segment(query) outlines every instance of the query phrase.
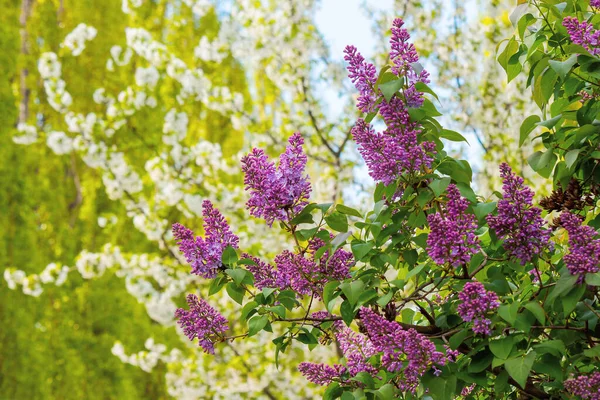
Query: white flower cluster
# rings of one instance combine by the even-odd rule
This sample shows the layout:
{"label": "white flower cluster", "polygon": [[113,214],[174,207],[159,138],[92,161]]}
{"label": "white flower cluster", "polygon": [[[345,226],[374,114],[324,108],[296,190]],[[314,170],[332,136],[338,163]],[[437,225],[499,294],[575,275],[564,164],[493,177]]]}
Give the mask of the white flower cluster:
{"label": "white flower cluster", "polygon": [[122,12],[126,14],[130,14],[132,12],[132,8],[139,8],[142,4],[143,0],[122,0]]}
{"label": "white flower cluster", "polygon": [[57,286],[61,286],[66,281],[70,268],[66,266],[61,266],[55,263],[49,263],[40,274],[35,274],[27,275],[24,271],[13,268],[7,268],[4,272],[4,278],[8,286],[11,290],[15,290],[20,285],[24,294],[35,297],[40,296],[43,292],[42,284],[46,284],[53,283]]}
{"label": "white flower cluster", "polygon": [[68,136],[62,131],[52,131],[47,134],[46,142],[48,146],[55,154],[60,155],[66,154],[70,152],[73,148],[73,139]]}
{"label": "white flower cluster", "polygon": [[218,41],[210,42],[206,36],[203,36],[200,41],[198,45],[194,50],[194,54],[197,59],[219,63],[221,63],[227,55],[226,50],[226,44]]}
{"label": "white flower cluster", "polygon": [[120,152],[111,152],[110,155],[106,161],[106,172],[101,176],[106,190],[106,192],[110,199],[115,200],[122,198],[126,189],[128,193],[133,194],[139,192],[143,189],[143,185],[138,173],[131,168],[125,159],[124,153]]}
{"label": "white flower cluster", "polygon": [[65,47],[71,50],[71,54],[76,57],[82,53],[86,46],[86,42],[94,39],[97,34],[97,30],[93,27],[87,25],[81,22],[75,29],[66,36],[60,47]]}
{"label": "white flower cluster", "polygon": [[163,344],[159,344],[155,343],[153,338],[148,338],[144,344],[146,351],[142,351],[129,355],[126,354],[122,343],[117,341],[113,346],[111,350],[112,354],[119,358],[124,363],[139,367],[141,369],[146,372],[151,372],[153,368],[157,365],[158,361],[162,361],[166,363],[172,363],[182,359],[182,352],[178,349],[174,349],[167,353],[166,354],[167,347]]}
{"label": "white flower cluster", "polygon": [[206,12],[211,9],[213,5],[210,0],[183,0],[183,1],[186,5],[192,9],[192,11],[196,16],[197,17],[201,17],[206,14]]}
{"label": "white flower cluster", "polygon": [[47,95],[48,101],[52,108],[60,112],[66,112],[72,103],[72,98],[69,92],[66,91],[66,85],[65,81],[61,79],[61,64],[56,54],[52,52],[46,52],[41,55],[38,64],[38,70],[43,80],[45,91]]}
{"label": "white flower cluster", "polygon": [[13,141],[18,144],[25,145],[29,145],[37,142],[38,138],[38,133],[36,127],[23,123],[19,123],[17,126],[17,131],[22,134],[18,136],[13,136]]}
{"label": "white flower cluster", "polygon": [[147,87],[154,90],[159,79],[159,73],[157,69],[153,66],[146,67],[148,68],[139,67],[136,69],[135,76],[135,80],[138,86],[143,87]]}

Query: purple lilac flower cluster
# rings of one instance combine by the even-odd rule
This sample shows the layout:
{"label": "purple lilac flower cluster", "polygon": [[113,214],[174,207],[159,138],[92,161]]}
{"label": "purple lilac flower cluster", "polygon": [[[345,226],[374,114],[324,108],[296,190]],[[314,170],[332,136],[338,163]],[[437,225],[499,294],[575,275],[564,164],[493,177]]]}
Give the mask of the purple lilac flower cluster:
{"label": "purple lilac flower cluster", "polygon": [[223,335],[229,328],[227,320],[204,300],[192,294],[188,294],[187,301],[190,310],[186,310],[181,308],[177,309],[175,315],[184,333],[190,340],[199,339],[199,344],[207,353],[214,354],[214,343],[224,338]]}
{"label": "purple lilac flower cluster", "polygon": [[347,374],[350,378],[355,376],[361,372],[366,372],[374,376],[379,371],[375,367],[368,362],[369,358],[377,353],[377,352],[369,338],[362,334],[355,332],[346,326],[341,321],[337,321],[333,326],[336,338],[346,361],[346,366],[337,364],[333,366],[304,362],[299,365],[300,372],[310,381],[322,385],[327,385],[335,380],[342,382],[346,381],[343,375]]}
{"label": "purple lilac flower cluster", "polygon": [[565,389],[574,396],[578,396],[582,399],[587,400],[600,400],[600,372],[594,372],[589,375],[582,375],[575,378],[566,380],[564,384]]}
{"label": "purple lilac flower cluster", "polygon": [[541,217],[541,210],[532,205],[533,191],[523,184],[523,179],[512,172],[508,164],[504,163],[500,165],[501,176],[503,180],[503,199],[498,202],[498,216],[488,215],[487,220],[490,228],[494,229],[499,237],[504,240],[504,247],[510,255],[520,260],[523,265],[531,260],[533,256],[541,253],[544,248],[549,246],[550,230],[543,227],[544,221]]}
{"label": "purple lilac flower cluster", "polygon": [[287,251],[283,252],[274,259],[277,266],[277,287],[282,288],[291,288],[298,293],[308,295],[313,293],[318,294],[323,291],[323,286],[328,282],[334,280],[343,280],[350,277],[349,271],[354,261],[352,253],[342,249],[337,249],[331,257],[328,251],[323,254],[318,261],[314,256],[318,249],[326,244],[320,239],[315,237],[309,243],[307,258],[302,254],[298,254]]}
{"label": "purple lilac flower cluster", "polygon": [[564,260],[567,267],[572,275],[578,275],[578,283],[582,283],[586,273],[594,273],[599,271],[600,257],[600,239],[595,239],[597,232],[590,226],[583,225],[579,217],[575,214],[568,212],[563,212],[560,217],[560,223],[567,231],[569,235],[569,243],[570,249],[568,254],[564,256]]}
{"label": "purple lilac flower cluster", "polygon": [[596,8],[600,8],[600,0],[590,0],[590,6]]}
{"label": "purple lilac flower cluster", "polygon": [[403,173],[416,173],[431,167],[435,145],[432,141],[419,143],[418,136],[421,132],[417,124],[410,121],[409,108],[421,107],[424,97],[415,87],[416,82],[428,83],[428,73],[424,71],[416,72],[415,63],[419,60],[414,45],[408,42],[410,37],[401,19],[395,19],[392,30],[390,58],[393,62],[392,73],[406,80],[407,84],[403,91],[403,96],[395,96],[386,101],[380,91],[375,92],[376,73],[374,65],[366,62],[363,56],[351,45],[345,49],[345,59],[348,63],[349,76],[359,92],[357,107],[364,112],[380,112],[387,126],[386,130],[380,133],[375,131],[372,126],[360,118],[352,130],[353,137],[373,179],[387,185],[394,181]]}
{"label": "purple lilac flower cluster", "polygon": [[415,392],[420,379],[425,372],[431,368],[437,373],[439,373],[435,365],[443,365],[449,360],[445,355],[437,350],[433,342],[413,329],[405,330],[397,323],[389,321],[367,308],[363,307],[360,312],[360,317],[375,350],[383,353],[381,360],[383,367],[390,372],[402,371],[399,383],[400,390]]}
{"label": "purple lilac flower cluster", "polygon": [[335,381],[343,381],[342,377],[347,371],[346,367],[340,364],[336,364],[332,366],[325,364],[321,364],[306,362],[299,363],[298,369],[305,377],[309,381],[316,384],[325,386]]}
{"label": "purple lilac flower cluster", "polygon": [[487,313],[496,309],[501,305],[496,294],[491,291],[486,291],[483,285],[479,282],[468,282],[458,296],[461,303],[458,307],[457,311],[461,318],[467,322],[473,322],[473,332],[486,335],[491,335],[491,321],[486,317]]}
{"label": "purple lilac flower cluster", "polygon": [[566,29],[573,43],[584,47],[591,55],[600,55],[600,31],[596,30],[591,24],[585,21],[581,22],[575,17],[568,16],[563,19],[563,25]]}
{"label": "purple lilac flower cluster", "polygon": [[343,57],[348,63],[348,76],[354,84],[359,93],[357,104],[357,108],[364,113],[368,113],[376,111],[376,104],[380,97],[375,93],[374,88],[377,78],[377,73],[374,65],[365,61],[364,57],[359,53],[356,47],[350,45],[346,47],[344,51],[347,54]]}
{"label": "purple lilac flower cluster", "polygon": [[178,223],[175,223],[172,228],[174,237],[177,239],[179,248],[186,258],[192,267],[192,273],[208,279],[214,278],[219,270],[222,266],[222,255],[224,250],[228,245],[238,249],[239,238],[233,234],[227,222],[221,213],[215,208],[209,200],[205,200],[202,205],[203,210],[205,238],[199,237],[194,237],[194,232]]}
{"label": "purple lilac flower cluster", "polygon": [[428,222],[430,227],[430,231],[427,242],[427,250],[429,255],[436,263],[441,264],[450,263],[454,268],[469,262],[472,255],[478,251],[479,247],[479,242],[477,237],[474,232],[477,227],[475,216],[466,212],[469,205],[468,200],[462,198],[458,189],[454,184],[450,184],[447,190],[447,195],[448,201],[445,207],[445,214],[439,212],[428,215]]}
{"label": "purple lilac flower cluster", "polygon": [[251,215],[265,219],[270,227],[275,220],[288,221],[291,216],[300,212],[307,203],[312,189],[305,170],[307,157],[303,150],[304,141],[300,133],[295,133],[291,137],[284,153],[280,155],[278,168],[269,160],[263,149],[253,148],[251,153],[243,157],[241,161],[244,178],[245,189],[250,192],[250,198],[247,203]]}
{"label": "purple lilac flower cluster", "polygon": [[318,238],[313,238],[309,243],[307,255],[285,250],[274,258],[276,268],[256,258],[245,254],[242,258],[249,258],[254,261],[256,265],[249,265],[248,270],[253,273],[255,280],[255,285],[259,290],[266,287],[284,289],[290,288],[302,295],[320,294],[325,284],[332,280],[343,280],[350,277],[349,271],[354,261],[352,253],[342,249],[337,249],[330,258],[328,251],[323,254],[319,260],[315,260],[315,254],[318,249],[325,245],[324,241]]}

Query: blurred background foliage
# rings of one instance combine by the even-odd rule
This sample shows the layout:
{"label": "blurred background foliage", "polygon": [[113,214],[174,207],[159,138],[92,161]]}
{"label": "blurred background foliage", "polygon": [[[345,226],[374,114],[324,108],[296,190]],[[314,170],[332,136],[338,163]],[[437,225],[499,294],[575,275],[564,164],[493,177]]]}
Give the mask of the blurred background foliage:
{"label": "blurred background foliage", "polygon": [[[104,86],[108,92],[119,92],[135,72],[135,63],[111,72],[105,66],[111,47],[126,42],[123,33],[127,26],[143,27],[174,49],[182,60],[193,63],[193,49],[201,36],[215,37],[220,27],[219,13],[213,10],[194,23],[182,24],[181,19],[193,20],[190,9],[178,1],[148,1],[137,13],[124,14],[121,7],[129,0],[0,0],[0,193],[0,268],[15,267],[29,273],[39,273],[49,262],[71,265],[83,249],[97,249],[105,243],[115,243],[131,253],[153,253],[157,246],[135,228],[123,203],[108,199],[99,171],[88,167],[74,154],[58,157],[44,143],[24,147],[12,141],[18,122],[31,122],[55,129],[66,129],[64,119],[49,106],[36,65],[41,53],[51,51],[61,54],[60,42],[82,21],[100,32],[79,57],[62,57],[63,76],[74,99],[72,110],[83,113],[102,111],[100,105],[92,100],[95,89]],[[124,363],[110,353],[116,340],[131,352],[141,351],[148,336],[170,347],[180,342],[172,327],[166,328],[149,318],[144,307],[126,291],[124,281],[109,271],[99,279],[85,280],[72,273],[63,286],[46,286],[41,297],[32,297],[0,285],[0,399],[106,399],[169,398],[165,382],[166,367],[161,362],[149,373]],[[470,150],[457,147],[456,152],[470,151],[491,163],[480,163],[480,186],[493,179],[497,161],[491,156],[501,149],[513,148],[520,122],[511,122],[512,115],[524,115],[525,104],[519,101],[519,82],[506,86],[505,77],[495,63],[495,44],[512,31],[507,16],[513,4],[509,1],[472,1],[479,13],[469,13],[462,2],[396,0],[387,12],[375,11],[365,6],[373,23],[373,33],[382,47],[387,38],[381,34],[392,16],[405,16],[432,73],[435,89],[445,97],[444,106],[452,111],[457,129],[474,134]],[[130,165],[141,170],[161,142],[164,113],[147,107],[131,116],[117,137],[121,148],[126,147]],[[182,110],[199,118],[190,118],[189,144],[201,138],[220,144],[226,156],[242,150],[244,134],[233,128],[228,117],[204,109],[201,101],[182,105]],[[266,131],[274,126],[283,93],[258,70],[253,72],[255,107],[264,118],[256,124]],[[214,82],[246,95],[250,92],[244,67],[229,54],[222,62],[199,65]],[[163,111],[176,106],[176,88],[162,85],[157,97]],[[98,218],[114,214],[117,223],[105,228],[98,225]],[[524,157],[511,151],[510,158],[517,171]],[[309,115],[303,115],[307,126],[311,123]],[[297,113],[306,114],[302,105]],[[477,35],[483,25],[484,36]],[[314,145],[323,144],[313,137]],[[168,216],[172,222],[178,213]]]}

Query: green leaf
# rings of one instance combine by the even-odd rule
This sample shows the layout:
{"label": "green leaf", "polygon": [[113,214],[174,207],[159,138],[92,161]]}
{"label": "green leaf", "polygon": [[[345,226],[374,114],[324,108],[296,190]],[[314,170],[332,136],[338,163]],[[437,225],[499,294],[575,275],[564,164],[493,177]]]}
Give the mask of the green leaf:
{"label": "green leaf", "polygon": [[210,296],[216,293],[218,293],[227,282],[227,278],[223,275],[219,275],[214,279],[212,280],[210,285],[209,287],[208,296]]}
{"label": "green leaf", "polygon": [[546,318],[544,310],[540,304],[536,302],[530,302],[526,304],[525,303],[524,308],[531,312],[541,324],[545,324],[546,320]]}
{"label": "green leaf", "polygon": [[227,284],[226,289],[227,292],[230,297],[239,304],[242,305],[245,292],[243,287],[239,286],[233,282],[231,282]]}
{"label": "green leaf", "polygon": [[346,239],[351,236],[351,232],[347,232],[336,235],[331,241],[331,245],[333,249],[334,250],[335,250],[345,243]]}
{"label": "green leaf", "polygon": [[258,305],[259,304],[255,301],[251,301],[244,305],[241,311],[241,318],[245,320],[254,313],[251,312],[255,311],[255,310]]}
{"label": "green leaf", "polygon": [[520,4],[514,9],[509,18],[511,23],[513,27],[517,27],[519,21],[526,12],[528,8],[528,3],[523,3],[525,4]]}
{"label": "green leaf", "polygon": [[360,296],[364,289],[364,281],[359,280],[351,282],[346,282],[339,286],[342,291],[352,306],[354,306],[358,300],[359,296]]}
{"label": "green leaf", "polygon": [[600,357],[600,346],[594,346],[593,348],[584,350],[584,352],[583,352],[586,357],[592,358],[596,357]]}
{"label": "green leaf", "polygon": [[465,141],[464,142],[468,143],[467,139],[464,136],[457,132],[452,130],[444,129],[440,132],[439,137],[452,141],[457,142]]}
{"label": "green leaf", "polygon": [[533,154],[528,158],[528,162],[534,171],[538,172],[542,177],[548,178],[557,160],[557,156],[553,153],[552,148],[543,153],[538,151]]}
{"label": "green leaf", "polygon": [[248,328],[249,326],[248,335],[249,337],[254,335],[262,330],[266,326],[268,322],[268,318],[267,315],[263,315],[259,316],[258,315],[253,317],[248,321]]}
{"label": "green leaf", "polygon": [[567,292],[573,288],[577,280],[577,276],[572,275],[568,274],[563,274],[556,283],[556,284],[551,291],[548,296],[546,300],[547,304],[551,304],[557,297],[562,295]]}
{"label": "green leaf", "polygon": [[368,373],[364,371],[361,371],[350,380],[360,382],[364,384],[366,388],[372,388],[376,385],[375,384],[373,377]]}
{"label": "green leaf", "polygon": [[325,220],[328,226],[332,229],[339,232],[348,232],[348,225],[347,216],[337,211],[325,217]]}
{"label": "green leaf", "polygon": [[302,240],[306,241],[310,239],[317,233],[318,229],[316,226],[315,228],[305,229],[300,230],[296,231],[296,235]]}
{"label": "green leaf", "polygon": [[572,54],[567,60],[563,61],[550,60],[549,63],[550,66],[563,80],[577,62],[578,54]]}
{"label": "green leaf", "polygon": [[441,195],[441,194],[445,192],[446,188],[450,185],[451,180],[448,176],[443,178],[437,179],[430,183],[429,186],[431,188],[434,193],[436,197]]}
{"label": "green leaf", "polygon": [[304,207],[300,213],[293,218],[290,222],[291,225],[297,225],[303,223],[314,223],[311,213],[317,206],[316,204],[312,203]]}
{"label": "green leaf", "polygon": [[386,306],[392,298],[394,294],[394,292],[390,290],[390,291],[383,296],[377,300],[377,304],[382,308]]}
{"label": "green leaf", "polygon": [[579,154],[582,149],[573,149],[575,150],[571,150],[565,154],[565,159],[566,167],[570,169],[577,160]]}
{"label": "green leaf", "polygon": [[517,317],[519,307],[519,303],[515,301],[509,305],[507,304],[500,306],[498,310],[498,314],[511,325],[514,325],[515,321]]}
{"label": "green leaf", "polygon": [[554,355],[558,357],[562,357],[566,352],[566,348],[564,342],[561,340],[555,339],[557,340],[549,340],[541,343],[534,346],[538,354],[544,354],[549,353]]}
{"label": "green leaf", "polygon": [[563,313],[566,315],[570,314],[575,308],[577,304],[583,295],[586,289],[585,285],[576,285],[576,287],[571,290],[566,296],[562,297]]}
{"label": "green leaf", "polygon": [[334,298],[338,296],[338,294],[333,295],[339,286],[339,282],[337,281],[330,281],[324,286],[323,293],[323,301],[326,306],[326,307],[330,312],[330,303]]}
{"label": "green leaf", "polygon": [[265,310],[272,312],[281,318],[285,318],[286,316],[286,309],[284,306],[280,305],[275,305],[277,306],[267,307],[266,306]]}
{"label": "green leaf", "polygon": [[235,264],[238,259],[237,253],[236,252],[234,248],[230,245],[228,245],[224,250],[222,254],[222,263],[225,265],[231,265]]}
{"label": "green leaf", "polygon": [[333,383],[329,384],[323,395],[323,400],[333,400],[339,398],[343,392],[343,388],[341,387],[340,386],[338,382],[331,382]]}
{"label": "green leaf", "polygon": [[455,375],[447,377],[437,377],[427,381],[426,386],[429,390],[428,394],[435,400],[450,400],[454,399],[456,387],[457,379]]}
{"label": "green leaf", "polygon": [[338,204],[337,206],[336,204],[336,210],[343,214],[344,214],[357,217],[362,219],[362,216],[360,212],[353,208],[346,206],[342,204]]}
{"label": "green leaf", "polygon": [[585,282],[589,285],[594,286],[600,286],[600,272],[595,272],[597,273],[590,273],[586,274],[585,278]]}
{"label": "green leaf", "polygon": [[[416,250],[412,249],[409,249],[402,252],[402,254],[403,258],[408,265],[412,267],[416,264],[418,258],[418,254]],[[409,279],[408,277],[405,279]]]}
{"label": "green leaf", "polygon": [[512,56],[516,54],[519,48],[518,43],[513,36],[508,42],[504,49],[498,57],[498,62],[506,72],[509,76],[509,61]]}
{"label": "green leaf", "polygon": [[363,243],[359,242],[353,242],[351,245],[351,249],[354,256],[357,261],[361,261],[363,257],[368,254],[370,250],[374,247],[374,243],[370,242]]}
{"label": "green leaf", "polygon": [[495,210],[497,206],[497,202],[490,202],[486,203],[480,203],[476,204],[473,208],[473,211],[478,220],[478,221],[482,221],[486,216]]}
{"label": "green leaf", "polygon": [[514,347],[514,337],[507,337],[502,339],[490,341],[489,346],[492,353],[497,357],[504,360],[508,359]]}
{"label": "green leaf", "polygon": [[389,103],[391,99],[394,95],[396,93],[403,87],[404,83],[404,79],[398,79],[392,81],[381,84],[379,87],[387,103]]}
{"label": "green leaf", "polygon": [[394,395],[394,387],[393,385],[388,383],[384,385],[375,392],[377,399],[382,400],[392,400],[395,398]]}
{"label": "green leaf", "polygon": [[525,387],[526,383],[528,377],[536,357],[536,353],[532,351],[524,357],[519,357],[508,360],[505,364],[505,368],[512,378],[523,388]]}
{"label": "green leaf", "polygon": [[456,350],[472,332],[470,329],[463,329],[450,337],[449,341],[450,347],[454,350]]}
{"label": "green leaf", "polygon": [[562,117],[562,114],[560,114],[548,120],[547,120],[539,122],[535,125],[540,126],[542,126],[547,128],[548,129],[552,129],[559,121]]}
{"label": "green leaf", "polygon": [[308,332],[303,332],[299,334],[298,333],[297,340],[304,344],[309,345],[314,344],[318,344],[318,340],[312,333]]}
{"label": "green leaf", "polygon": [[494,390],[496,395],[500,398],[502,398],[502,396],[501,395],[510,389],[510,385],[508,383],[508,379],[509,377],[507,372],[505,371],[501,371],[501,372],[496,378],[494,382]]}
{"label": "green leaf", "polygon": [[474,373],[478,373],[485,370],[491,363],[494,357],[491,352],[485,351],[481,351],[474,355],[471,359],[468,369],[469,372]]}
{"label": "green leaf", "polygon": [[537,125],[537,124],[542,119],[537,115],[532,115],[527,117],[521,125],[520,129],[520,133],[519,146],[521,147],[529,135]]}
{"label": "green leaf", "polygon": [[354,318],[354,310],[352,306],[348,300],[344,300],[341,305],[340,308],[340,312],[343,320],[346,324],[348,327],[351,324]]}
{"label": "green leaf", "polygon": [[249,272],[244,269],[240,268],[235,268],[237,269],[226,269],[225,273],[230,276],[237,285],[241,285],[244,279]]}
{"label": "green leaf", "polygon": [[420,81],[419,81],[414,84],[416,90],[422,93],[427,93],[432,95],[435,99],[439,101],[439,99],[437,95],[429,86],[424,83]]}

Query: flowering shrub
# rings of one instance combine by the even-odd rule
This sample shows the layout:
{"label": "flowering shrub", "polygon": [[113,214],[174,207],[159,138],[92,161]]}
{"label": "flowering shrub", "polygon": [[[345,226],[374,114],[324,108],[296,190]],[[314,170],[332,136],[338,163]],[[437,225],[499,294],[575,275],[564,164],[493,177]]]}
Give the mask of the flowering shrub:
{"label": "flowering shrub", "polygon": [[[262,331],[272,333],[278,361],[290,346],[307,345],[310,349],[336,341],[341,360],[334,364],[303,362],[297,367],[310,383],[327,386],[324,398],[414,398],[453,399],[457,396],[476,398],[555,398],[572,395],[587,399],[600,399],[598,360],[600,353],[598,290],[600,284],[597,194],[600,135],[596,120],[600,105],[595,96],[600,80],[596,47],[597,3],[584,1],[560,4],[534,0],[519,5],[511,16],[517,34],[507,42],[497,58],[511,80],[524,69],[528,70],[533,99],[543,113],[525,118],[520,131],[522,144],[537,127],[541,129],[528,165],[544,178],[553,178],[553,193],[541,203],[545,211],[535,205],[534,192],[504,163],[499,167],[504,186],[497,202],[477,196],[471,187],[472,173],[468,162],[449,157],[441,140],[462,141],[464,137],[441,126],[429,80],[400,18],[392,22],[389,61],[379,72],[351,45],[345,50],[349,76],[359,92],[357,108],[367,115],[357,121],[351,133],[375,183],[373,210],[365,214],[342,204],[309,204],[310,184],[304,171],[307,161],[299,134],[293,135],[277,166],[268,160],[264,150],[256,149],[242,159],[250,215],[263,218],[270,227],[276,222],[289,235],[291,247],[274,257],[275,267],[246,252],[238,258],[237,242],[213,235],[217,250],[211,260],[215,274],[211,286],[212,294],[224,288],[239,305],[248,329],[242,335],[228,336],[222,320],[210,312],[179,311],[187,336],[201,338],[201,346],[255,335]],[[187,233],[177,223],[173,228],[182,250],[190,260]],[[379,116],[386,128],[378,133],[371,122]]]}

